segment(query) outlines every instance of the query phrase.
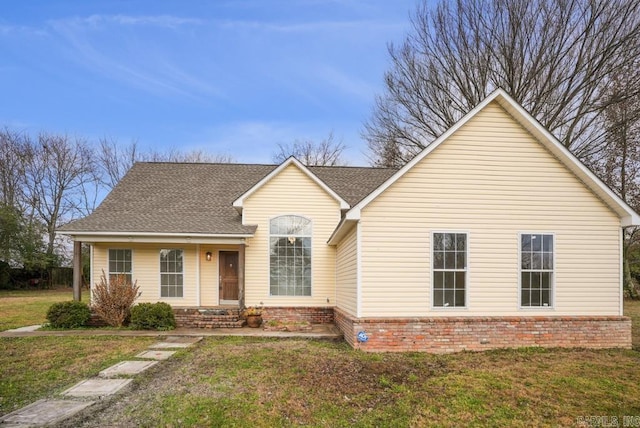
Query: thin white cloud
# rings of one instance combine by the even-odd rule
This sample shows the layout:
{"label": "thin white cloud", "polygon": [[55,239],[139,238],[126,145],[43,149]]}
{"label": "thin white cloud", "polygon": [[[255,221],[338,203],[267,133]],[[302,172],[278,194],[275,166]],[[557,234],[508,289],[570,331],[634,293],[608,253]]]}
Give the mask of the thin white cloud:
{"label": "thin white cloud", "polygon": [[336,123],[334,127],[327,127],[326,123],[307,122],[267,121],[255,120],[253,121],[238,121],[226,123],[204,130],[198,135],[191,138],[192,142],[185,145],[185,150],[201,150],[211,153],[220,153],[229,154],[239,163],[273,163],[273,156],[278,150],[278,144],[289,144],[297,140],[309,140],[319,142],[326,138],[332,131],[337,139],[345,143],[346,149],[343,155],[350,165],[365,165],[366,161],[363,156],[364,144],[359,135],[359,123]]}
{"label": "thin white cloud", "polygon": [[[74,61],[86,68],[109,79],[161,96],[176,95],[197,98],[203,95],[218,95],[219,91],[206,81],[186,71],[177,64],[170,61],[171,52],[165,52],[161,46],[149,46],[146,42],[137,44],[137,37],[144,39],[145,35],[134,32],[121,33],[109,29],[115,26],[144,25],[152,25],[173,29],[178,25],[201,23],[197,20],[167,16],[157,16],[133,17],[121,15],[93,15],[87,18],[77,18],[49,21],[49,28],[64,41],[63,48],[67,49]],[[121,40],[114,39],[114,35],[121,38]]]}
{"label": "thin white cloud", "polygon": [[93,14],[87,17],[78,17],[48,21],[52,26],[69,25],[97,27],[115,24],[125,26],[154,26],[175,29],[182,26],[190,26],[203,24],[202,20],[194,18],[188,18],[169,15],[148,16],[114,15]]}
{"label": "thin white cloud", "polygon": [[373,31],[395,29],[403,28],[403,23],[366,20],[338,21],[317,21],[287,24],[283,23],[241,20],[224,20],[215,22],[219,27],[229,29],[252,29],[262,31],[285,33],[319,32],[330,31],[353,30],[360,30]]}
{"label": "thin white cloud", "polygon": [[335,67],[326,64],[313,69],[316,79],[323,81],[344,93],[350,96],[355,96],[367,101],[371,101],[376,93],[377,88],[362,79],[349,75],[346,73]]}
{"label": "thin white cloud", "polygon": [[0,24],[0,34],[5,35],[24,35],[41,36],[45,36],[49,33],[43,29],[40,29],[35,27],[23,26]]}

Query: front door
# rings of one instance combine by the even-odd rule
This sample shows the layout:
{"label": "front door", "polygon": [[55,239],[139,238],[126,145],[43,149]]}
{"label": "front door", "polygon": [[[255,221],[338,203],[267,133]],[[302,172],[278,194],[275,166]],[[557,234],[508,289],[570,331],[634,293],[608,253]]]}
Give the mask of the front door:
{"label": "front door", "polygon": [[220,303],[234,303],[238,301],[239,290],[238,283],[238,251],[219,251],[219,277]]}

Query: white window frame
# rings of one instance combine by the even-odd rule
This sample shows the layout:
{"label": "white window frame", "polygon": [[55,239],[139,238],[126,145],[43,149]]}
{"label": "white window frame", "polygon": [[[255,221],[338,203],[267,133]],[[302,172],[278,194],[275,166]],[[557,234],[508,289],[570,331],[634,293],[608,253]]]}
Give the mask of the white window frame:
{"label": "white window frame", "polygon": [[[470,263],[469,259],[470,249],[470,234],[468,231],[454,230],[435,230],[431,232],[430,251],[429,258],[430,256],[430,292],[431,310],[442,310],[449,311],[453,310],[468,309],[469,305],[469,287]],[[434,296],[435,292],[434,273],[438,271],[446,272],[447,271],[451,271],[451,269],[435,269],[434,244],[435,240],[434,238],[435,234],[464,234],[466,238],[465,253],[465,270],[460,270],[456,269],[453,271],[461,271],[465,272],[464,296],[465,302],[465,306],[436,306]]]}
{"label": "white window frame", "polygon": [[[133,264],[134,254],[133,249],[129,248],[107,248],[107,282],[109,282],[112,275],[131,275],[131,283],[133,283],[133,273],[134,267],[133,269],[134,262]],[[111,250],[118,251],[129,251],[130,255],[131,271],[127,273],[128,272],[111,272]]]}
{"label": "white window frame", "polygon": [[[313,232],[314,228],[312,219],[304,215],[289,213],[285,213],[270,218],[267,225],[269,233],[267,243],[267,251],[268,273],[269,277],[268,286],[268,294],[269,298],[283,298],[287,299],[298,298],[312,298],[314,291],[313,270],[314,272],[313,263],[314,258],[313,256],[314,252],[313,245]],[[290,236],[294,237],[309,238],[310,242],[310,276],[310,294],[306,295],[272,294],[271,287],[271,238],[277,236],[284,236],[286,235],[271,234],[271,222],[282,217],[298,217],[308,221],[311,232],[309,235],[300,234]]]}
{"label": "white window frame", "polygon": [[[537,231],[533,232],[529,231],[523,231],[518,233],[518,293],[517,297],[518,301],[518,308],[522,310],[551,310],[555,309],[556,293],[555,279],[556,277],[556,243],[557,241],[555,233],[551,232],[545,232]],[[522,239],[523,235],[533,235],[552,236],[553,240],[552,251],[552,269],[522,269]],[[549,296],[550,300],[549,305],[531,306],[522,306],[522,272],[551,272],[550,285],[550,291]]]}
{"label": "white window frame", "polygon": [[[159,278],[158,276],[159,290],[159,299],[185,299],[185,269],[186,259],[185,255],[186,253],[183,248],[161,248],[158,253],[158,270]],[[161,272],[162,254],[163,250],[173,250],[180,251],[182,256],[182,272]],[[182,296],[162,296],[162,274],[169,274],[182,275]]]}

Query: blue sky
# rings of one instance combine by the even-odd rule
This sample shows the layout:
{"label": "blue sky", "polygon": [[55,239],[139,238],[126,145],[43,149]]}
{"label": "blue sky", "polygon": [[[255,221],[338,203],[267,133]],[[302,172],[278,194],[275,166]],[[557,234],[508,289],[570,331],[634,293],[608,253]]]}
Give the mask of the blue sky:
{"label": "blue sky", "polygon": [[277,145],[300,139],[322,140],[332,131],[348,148],[345,154],[351,165],[366,165],[366,144],[360,136],[363,122],[370,115],[375,95],[383,91],[383,73],[389,66],[387,43],[401,41],[409,29],[409,14],[415,8],[416,0],[257,0],[237,1],[111,0],[95,1],[31,0],[4,2],[0,6],[0,92],[0,125],[34,134],[42,131],[65,133],[94,141],[105,136],[126,144],[135,139],[141,148],[159,150],[172,148],[230,154],[239,162],[270,162]]}

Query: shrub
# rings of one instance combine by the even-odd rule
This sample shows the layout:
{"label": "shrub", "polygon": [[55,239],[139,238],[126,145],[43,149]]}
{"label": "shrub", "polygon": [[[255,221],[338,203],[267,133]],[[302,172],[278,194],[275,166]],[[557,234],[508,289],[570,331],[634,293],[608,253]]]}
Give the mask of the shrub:
{"label": "shrub", "polygon": [[117,275],[111,276],[108,282],[104,270],[102,272],[100,283],[96,284],[92,292],[92,309],[109,325],[115,327],[121,327],[130,316],[131,308],[139,295],[139,288],[137,285],[137,281],[132,284],[125,275]]}
{"label": "shrub", "polygon": [[170,305],[162,302],[158,302],[156,303],[142,303],[135,306],[131,309],[131,327],[135,329],[154,330],[170,330],[176,328],[176,323],[174,313]]}
{"label": "shrub", "polygon": [[57,328],[76,328],[84,326],[89,320],[91,316],[91,312],[87,304],[77,301],[69,301],[65,302],[59,302],[52,305],[48,309],[46,317],[52,327]]}

